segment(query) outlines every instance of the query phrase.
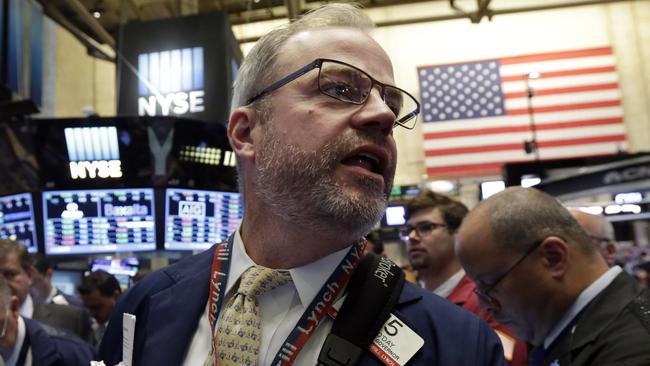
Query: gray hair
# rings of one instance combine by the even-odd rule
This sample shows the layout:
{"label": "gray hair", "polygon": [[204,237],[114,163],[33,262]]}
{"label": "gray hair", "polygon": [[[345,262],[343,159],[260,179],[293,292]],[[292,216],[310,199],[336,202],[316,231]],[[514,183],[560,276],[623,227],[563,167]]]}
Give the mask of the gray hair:
{"label": "gray hair", "polygon": [[505,249],[523,253],[535,243],[549,236],[556,236],[561,238],[584,254],[596,253],[589,237],[569,211],[555,198],[545,193],[533,188],[511,187],[499,193],[480,203],[472,214],[488,215],[493,237],[496,243]]}
{"label": "gray hair", "polygon": [[[349,27],[365,30],[371,29],[374,25],[370,18],[359,8],[350,4],[335,3],[322,6],[311,11],[295,21],[276,28],[259,39],[244,60],[234,83],[233,97],[231,105],[231,113],[237,108],[246,104],[248,100],[274,81],[277,59],[282,45],[292,36],[304,30],[334,26]],[[263,104],[258,110],[264,109]]]}
{"label": "gray hair", "polygon": [[600,233],[601,231],[603,237],[607,238],[612,241],[615,241],[615,233],[614,228],[612,223],[603,217],[601,215],[601,221],[600,219],[601,224]]}
{"label": "gray hair", "polygon": [[[233,96],[231,104],[231,114],[237,108],[246,104],[248,100],[275,81],[277,67],[277,59],[281,48],[290,37],[305,30],[337,26],[354,28],[366,31],[374,27],[372,20],[357,6],[351,4],[337,3],[331,3],[312,10],[293,22],[278,27],[261,37],[253,47],[243,61],[233,87]],[[258,114],[262,123],[270,119],[270,110],[265,98],[263,98],[252,104]],[[237,165],[239,191],[243,196],[243,178],[238,156]]]}

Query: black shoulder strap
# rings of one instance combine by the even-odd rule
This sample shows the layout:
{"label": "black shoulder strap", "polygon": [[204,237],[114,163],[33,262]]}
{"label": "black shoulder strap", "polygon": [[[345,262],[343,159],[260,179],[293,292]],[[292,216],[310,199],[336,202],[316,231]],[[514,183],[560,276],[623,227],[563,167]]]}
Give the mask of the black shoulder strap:
{"label": "black shoulder strap", "polygon": [[349,283],[347,290],[347,297],[334,322],[331,332],[325,341],[318,358],[318,365],[325,366],[355,365],[377,335],[382,325],[386,322],[398,299],[402,289],[405,277],[403,271],[394,263],[388,259],[369,252],[359,265]]}

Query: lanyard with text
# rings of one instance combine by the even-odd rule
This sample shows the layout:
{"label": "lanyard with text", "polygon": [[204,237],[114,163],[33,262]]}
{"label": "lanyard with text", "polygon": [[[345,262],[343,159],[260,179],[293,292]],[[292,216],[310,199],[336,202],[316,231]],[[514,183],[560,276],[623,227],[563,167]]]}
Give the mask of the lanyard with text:
{"label": "lanyard with text", "polygon": [[[313,334],[323,318],[351,277],[363,257],[364,250],[366,243],[364,239],[353,245],[317,294],[283,344],[271,365],[292,365],[300,351]],[[211,274],[208,315],[212,331],[212,335],[215,336],[217,316],[222,306],[227,281],[234,238],[234,233],[227,241],[219,245],[215,250]]]}

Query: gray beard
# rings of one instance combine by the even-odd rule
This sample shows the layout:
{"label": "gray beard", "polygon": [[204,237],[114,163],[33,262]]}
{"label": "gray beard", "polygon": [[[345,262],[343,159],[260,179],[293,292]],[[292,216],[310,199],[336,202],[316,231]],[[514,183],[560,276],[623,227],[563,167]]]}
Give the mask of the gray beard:
{"label": "gray beard", "polygon": [[326,145],[320,152],[307,152],[296,146],[284,143],[279,139],[271,122],[266,123],[264,136],[256,153],[257,173],[253,180],[257,197],[272,209],[273,213],[286,221],[310,230],[317,230],[324,233],[331,232],[341,236],[342,240],[353,241],[368,233],[383,215],[392,183],[393,173],[389,174],[391,180],[386,182],[386,188],[372,179],[360,178],[358,182],[362,188],[360,194],[347,192],[342,186],[333,179],[333,173],[343,157],[363,142],[367,142],[369,137],[363,138],[357,135],[346,135],[341,139]]}

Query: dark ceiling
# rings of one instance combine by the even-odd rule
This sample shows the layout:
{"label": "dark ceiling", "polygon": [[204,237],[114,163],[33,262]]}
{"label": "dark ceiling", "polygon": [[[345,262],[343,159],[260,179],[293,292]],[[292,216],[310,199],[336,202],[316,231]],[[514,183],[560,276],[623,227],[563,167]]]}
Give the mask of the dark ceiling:
{"label": "dark ceiling", "polygon": [[[132,21],[149,21],[215,11],[226,11],[229,15],[231,24],[235,25],[284,18],[294,18],[306,11],[328,2],[327,0],[39,0],[46,14],[71,32],[95,55],[110,60],[114,60],[114,52],[106,52],[106,44],[110,51],[114,50],[119,34],[120,25]],[[420,14],[413,14],[408,17],[378,23],[378,26],[383,26],[464,18],[476,23],[484,19],[503,14],[587,5],[621,2],[630,0],[399,0],[360,0],[355,2],[366,8],[375,8],[405,5],[413,3],[428,3],[441,11],[424,17]],[[239,39],[240,42],[254,41],[255,37],[250,39]]]}

